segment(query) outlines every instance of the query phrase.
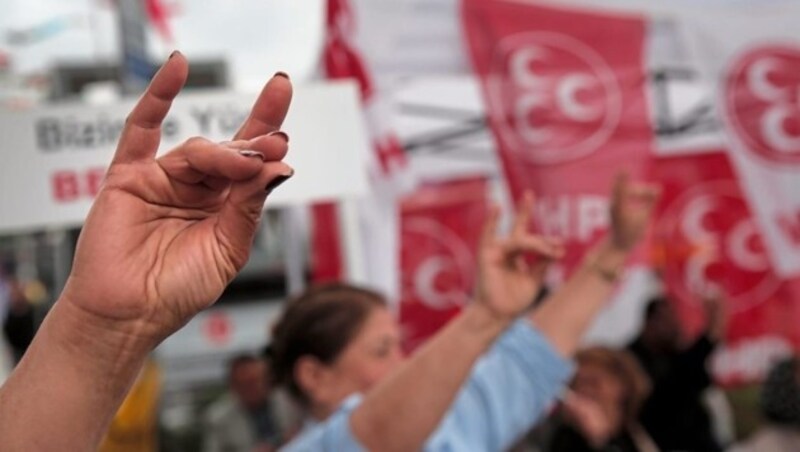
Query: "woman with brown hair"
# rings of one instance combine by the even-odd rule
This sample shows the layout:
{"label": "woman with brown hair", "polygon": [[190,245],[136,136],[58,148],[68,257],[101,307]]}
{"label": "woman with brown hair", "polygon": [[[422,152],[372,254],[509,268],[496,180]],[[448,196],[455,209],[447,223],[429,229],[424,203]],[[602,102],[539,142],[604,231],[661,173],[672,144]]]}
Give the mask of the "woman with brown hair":
{"label": "woman with brown hair", "polygon": [[560,410],[554,417],[556,427],[547,443],[546,451],[593,451],[648,452],[658,449],[637,421],[642,404],[650,392],[650,381],[635,359],[626,352],[606,347],[596,346],[578,352],[576,356],[577,371],[570,385],[571,389],[563,399]]}
{"label": "woman with brown hair", "polygon": [[[479,251],[479,279],[474,302],[402,365],[398,326],[379,295],[351,286],[328,286],[314,290],[291,302],[274,330],[274,365],[277,373],[308,410],[311,424],[285,451],[328,450],[335,451],[386,450],[458,450],[493,451],[506,450],[547,411],[569,381],[573,367],[569,359],[577,349],[582,334],[611,293],[627,255],[643,234],[656,194],[651,187],[631,183],[623,176],[615,184],[610,211],[611,234],[585,256],[576,273],[535,311],[522,316],[540,288],[545,262],[562,253],[552,241],[528,233],[532,208],[530,195],[523,201],[508,237],[496,237],[496,214],[487,223]],[[540,254],[539,264],[529,269],[524,253]]]}

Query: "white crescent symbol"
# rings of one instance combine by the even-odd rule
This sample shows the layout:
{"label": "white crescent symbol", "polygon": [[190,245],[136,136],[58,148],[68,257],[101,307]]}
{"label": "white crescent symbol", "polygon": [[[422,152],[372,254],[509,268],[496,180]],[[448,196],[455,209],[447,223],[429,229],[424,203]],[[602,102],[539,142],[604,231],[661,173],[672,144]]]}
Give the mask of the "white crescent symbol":
{"label": "white crescent symbol", "polygon": [[538,107],[543,106],[545,99],[539,93],[528,93],[521,97],[515,104],[515,109],[514,116],[518,132],[522,139],[526,142],[533,145],[540,145],[545,143],[551,138],[552,134],[550,127],[538,126],[532,125],[529,116],[531,111]]}
{"label": "white crescent symbol", "polygon": [[786,90],[775,86],[769,81],[768,76],[773,72],[780,68],[781,62],[776,58],[770,57],[758,60],[750,66],[747,72],[747,80],[749,89],[760,99],[766,101],[772,101],[782,99]]}
{"label": "white crescent symbol", "polygon": [[717,261],[716,234],[706,229],[703,225],[703,221],[707,214],[714,210],[714,203],[710,197],[705,196],[697,198],[687,205],[681,224],[681,230],[685,237],[691,239],[691,244],[705,250],[710,244],[713,248],[708,252],[694,254],[687,260],[685,278],[687,287],[691,290],[702,290],[708,286],[709,282],[706,277],[706,270],[710,264]]}
{"label": "white crescent symbol", "polygon": [[421,299],[425,301],[428,306],[432,308],[442,310],[453,306],[453,300],[460,300],[464,296],[457,290],[451,290],[447,292],[440,292],[435,287],[435,278],[448,267],[448,259],[440,256],[434,256],[420,264],[414,278],[414,284],[415,290]]}
{"label": "white crescent symbol", "polygon": [[754,272],[764,271],[769,268],[769,263],[765,256],[761,253],[752,251],[747,245],[748,239],[758,234],[758,231],[753,221],[749,219],[740,222],[733,228],[729,235],[729,253],[731,257],[736,263],[738,267]]}
{"label": "white crescent symbol", "polygon": [[547,81],[547,77],[541,76],[532,69],[531,63],[535,62],[546,63],[545,57],[547,52],[539,46],[528,46],[514,53],[510,62],[510,71],[515,84],[528,88],[540,89],[544,87]]}
{"label": "white crescent symbol", "polygon": [[522,139],[530,145],[540,145],[545,143],[551,138],[552,134],[548,127],[538,127],[531,124],[529,118],[530,112],[538,107],[545,106],[548,77],[542,76],[535,72],[531,66],[533,62],[546,63],[547,51],[537,46],[528,46],[514,53],[510,62],[510,69],[512,77],[515,83],[526,90],[526,93],[519,97],[514,104],[514,116],[517,130]]}
{"label": "white crescent symbol", "polygon": [[784,105],[777,105],[770,108],[764,115],[761,120],[761,126],[763,135],[765,139],[772,148],[780,152],[787,153],[795,153],[800,151],[800,137],[794,137],[789,135],[784,127],[784,123],[793,113],[791,107]]}
{"label": "white crescent symbol", "polygon": [[558,86],[556,95],[557,103],[566,116],[576,121],[587,122],[598,119],[602,114],[601,109],[583,104],[577,99],[578,93],[582,90],[586,90],[592,87],[595,81],[592,77],[585,74],[571,74],[564,77]]}

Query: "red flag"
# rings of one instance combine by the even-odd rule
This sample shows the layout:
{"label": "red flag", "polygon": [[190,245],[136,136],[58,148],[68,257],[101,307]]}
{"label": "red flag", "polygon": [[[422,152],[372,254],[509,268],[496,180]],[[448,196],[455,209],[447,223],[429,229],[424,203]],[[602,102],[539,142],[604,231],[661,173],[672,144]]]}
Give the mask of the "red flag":
{"label": "red flag", "polygon": [[607,196],[614,174],[624,169],[634,177],[644,176],[649,161],[653,138],[645,92],[644,50],[646,22],[642,17],[614,15],[498,0],[465,0],[463,18],[474,69],[481,78],[484,99],[512,195],[517,199],[526,188],[537,192],[540,226],[544,233],[561,236],[567,241],[568,252],[564,262],[567,269],[576,264],[586,249],[607,227]]}
{"label": "red flag", "polygon": [[165,42],[170,43],[174,42],[172,31],[169,22],[169,17],[171,13],[170,9],[160,0],[145,0],[145,12],[151,24]]}
{"label": "red flag", "polygon": [[471,299],[476,278],[477,263],[475,253],[488,209],[487,184],[485,179],[477,178],[425,185],[403,200],[401,216],[401,253],[400,258],[401,284],[400,322],[404,330],[406,351],[411,352],[460,311],[463,306]]}
{"label": "red flag", "polygon": [[800,306],[792,301],[797,282],[780,279],[773,270],[763,238],[726,154],[722,150],[710,153],[658,159],[654,172],[665,188],[654,235],[657,260],[667,289],[690,336],[697,336],[706,323],[700,297],[711,285],[727,295],[725,308],[729,317],[725,342],[714,362],[713,369],[718,382],[725,384],[736,384],[760,379],[775,358],[789,353],[792,347],[800,347]]}

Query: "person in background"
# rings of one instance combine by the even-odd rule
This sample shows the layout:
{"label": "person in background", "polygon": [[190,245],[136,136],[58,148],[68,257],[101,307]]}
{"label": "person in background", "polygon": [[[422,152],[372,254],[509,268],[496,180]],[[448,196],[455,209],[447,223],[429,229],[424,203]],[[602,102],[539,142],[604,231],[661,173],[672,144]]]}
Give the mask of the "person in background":
{"label": "person in background", "polygon": [[766,424],[758,430],[747,440],[731,448],[728,452],[795,452],[800,450],[800,357],[793,357],[778,362],[770,371],[763,385],[760,399],[761,411]]}
{"label": "person in background", "polygon": [[[11,261],[0,254],[0,324],[4,324],[10,301],[10,288],[8,283],[10,275],[13,275],[13,266]],[[13,353],[10,346],[5,339],[5,334],[0,334],[0,385],[4,382],[10,373],[14,366]]]}
{"label": "person in background", "polygon": [[696,339],[687,345],[682,341],[683,335],[676,312],[666,298],[660,297],[652,299],[646,306],[643,331],[628,347],[650,377],[653,386],[651,395],[643,405],[640,418],[642,424],[659,447],[664,450],[673,450],[713,452],[721,450],[714,436],[710,416],[703,402],[703,392],[710,387],[712,382],[706,367],[708,359],[724,333],[723,299],[719,296],[703,297],[703,304],[706,317],[706,327]]}
{"label": "person in background", "polygon": [[[288,148],[288,135],[279,131],[291,99],[291,85],[284,73],[271,78],[233,142],[216,143],[200,138],[191,139],[156,159],[162,123],[188,75],[188,61],[176,51],[157,73],[126,121],[112,165],[83,227],[66,287],[45,319],[25,357],[0,389],[0,433],[4,450],[94,450],[151,350],[202,310],[212,305],[247,261],[267,195],[294,173],[283,161]],[[531,315],[519,318],[538,290],[547,259],[530,266],[524,256],[553,250],[554,246],[529,235],[527,221],[518,221],[520,233],[503,240],[496,237],[497,212],[487,226],[480,255],[481,282],[476,293],[476,301],[352,407],[338,412],[286,450],[420,450],[442,423],[445,435],[434,439],[437,450],[502,450],[533,424],[540,412],[563,387],[573,369],[567,359],[576,351],[582,335],[613,291],[626,260],[646,231],[659,189],[619,177],[610,203],[611,231],[585,257],[570,279]],[[456,397],[470,374],[481,376],[466,385],[475,389],[467,396]],[[477,360],[487,352],[501,363],[488,364]],[[443,419],[450,409],[459,415]]]}
{"label": "person in background", "polygon": [[142,369],[113,419],[109,428],[98,450],[100,452],[156,452],[158,448],[158,411],[161,389],[161,373],[155,361],[151,357]]}
{"label": "person in background", "polygon": [[228,391],[206,410],[204,422],[204,452],[234,452],[275,451],[285,440],[283,427],[280,423],[280,415],[271,395],[272,387],[272,380],[266,361],[253,355],[245,354],[234,357],[229,363],[228,380]]}
{"label": "person in background", "polygon": [[21,281],[12,275],[11,277],[7,279],[8,295],[8,309],[3,326],[3,332],[12,352],[14,363],[18,363],[28,348],[33,339],[36,329],[34,307],[26,295],[25,290]]}
{"label": "person in background", "polygon": [[[475,300],[406,361],[399,349],[400,330],[380,295],[363,289],[339,286],[320,287],[289,303],[273,333],[277,373],[306,406],[314,421],[297,439],[288,445],[286,451],[359,451],[363,450],[490,451],[506,450],[540,419],[568,383],[572,372],[571,359],[585,331],[613,291],[627,257],[646,229],[658,191],[654,186],[632,183],[623,175],[614,184],[610,213],[612,227],[607,237],[585,255],[574,274],[535,310],[525,314],[540,289],[547,262],[564,252],[558,243],[528,232],[532,208],[532,193],[524,195],[508,237],[496,237],[497,211],[487,221],[478,251],[479,271]],[[526,254],[539,255],[532,268]]]}
{"label": "person in background", "polygon": [[541,450],[554,452],[559,451],[590,452],[600,451],[631,452],[653,452],[659,450],[638,422],[640,408],[650,391],[650,381],[635,359],[626,352],[599,346],[578,351],[576,358],[578,368],[570,386],[571,390],[563,397],[559,409],[547,423],[535,430],[533,441],[544,445]]}

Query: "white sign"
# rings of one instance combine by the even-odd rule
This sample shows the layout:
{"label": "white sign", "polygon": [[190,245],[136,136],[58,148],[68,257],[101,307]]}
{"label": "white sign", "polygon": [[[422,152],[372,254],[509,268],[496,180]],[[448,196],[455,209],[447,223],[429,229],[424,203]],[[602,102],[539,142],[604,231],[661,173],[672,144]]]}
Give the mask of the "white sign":
{"label": "white sign", "polygon": [[[83,222],[113,155],[120,132],[134,99],[102,107],[76,104],[50,106],[22,112],[0,112],[0,233],[51,227],[75,226]],[[356,86],[346,81],[297,87],[284,129],[291,137],[287,161],[296,171],[296,176],[269,197],[268,206],[294,204],[361,196],[367,192],[367,159],[370,148],[365,130]],[[230,140],[250,110],[256,96],[222,92],[198,94],[186,93],[179,96],[164,123],[160,154],[193,136],[200,136],[219,141]]]}

